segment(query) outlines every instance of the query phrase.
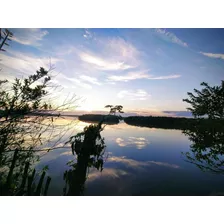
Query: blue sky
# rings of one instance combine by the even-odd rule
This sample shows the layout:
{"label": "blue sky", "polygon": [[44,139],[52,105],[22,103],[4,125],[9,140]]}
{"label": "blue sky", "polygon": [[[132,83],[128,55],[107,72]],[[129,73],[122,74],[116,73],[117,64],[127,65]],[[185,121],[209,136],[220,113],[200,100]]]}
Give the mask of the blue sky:
{"label": "blue sky", "polygon": [[68,94],[75,93],[78,97],[82,97],[78,110],[95,111],[103,110],[104,106],[108,104],[119,104],[124,106],[124,111],[163,115],[162,111],[184,111],[188,105],[181,100],[187,97],[187,92],[200,87],[200,83],[204,81],[212,85],[219,85],[224,76],[224,29],[164,29],[159,29],[11,29],[14,34],[10,47],[6,48],[7,52],[1,53],[0,65],[2,69],[1,78],[11,79],[16,76],[23,77],[33,73],[41,66],[48,68],[50,60],[55,68],[53,72],[56,76],[53,82],[61,85],[61,92],[54,92],[60,105]]}

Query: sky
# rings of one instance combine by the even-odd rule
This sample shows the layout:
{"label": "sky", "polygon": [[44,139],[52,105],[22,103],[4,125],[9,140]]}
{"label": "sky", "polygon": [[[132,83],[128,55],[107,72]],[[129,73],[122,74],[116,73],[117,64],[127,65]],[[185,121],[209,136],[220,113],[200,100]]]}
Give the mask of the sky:
{"label": "sky", "polygon": [[60,92],[54,92],[58,104],[62,103],[68,95],[74,94],[81,99],[78,108],[74,107],[74,111],[83,111],[92,112],[105,110],[104,106],[108,104],[115,105],[122,105],[125,112],[136,113],[142,115],[163,115],[168,111],[185,111],[189,105],[181,100],[187,97],[187,92],[192,92],[194,88],[200,89],[200,82],[207,82],[211,85],[219,85],[224,77],[224,29],[166,29],[162,28],[152,29],[67,29],[19,29],[10,29],[14,35],[9,47],[5,47],[6,52],[0,53],[0,65],[1,69],[0,78],[11,80],[15,77],[25,77],[34,73],[41,66],[48,69],[50,64],[54,67],[53,73],[55,77],[51,82],[61,86]]}

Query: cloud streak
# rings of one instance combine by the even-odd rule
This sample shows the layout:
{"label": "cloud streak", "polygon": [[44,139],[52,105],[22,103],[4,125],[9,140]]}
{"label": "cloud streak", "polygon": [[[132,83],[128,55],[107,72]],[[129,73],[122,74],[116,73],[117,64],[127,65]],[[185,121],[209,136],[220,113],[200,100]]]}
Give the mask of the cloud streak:
{"label": "cloud streak", "polygon": [[92,86],[78,79],[72,78],[71,78],[64,76],[65,78],[66,79],[70,81],[73,86],[74,84],[73,88],[75,88],[75,86],[81,87],[87,89],[92,89]]}
{"label": "cloud streak", "polygon": [[93,34],[87,29],[85,29],[83,36],[85,39],[89,39],[93,38]]}
{"label": "cloud streak", "polygon": [[124,90],[120,91],[117,95],[118,98],[123,98],[131,100],[145,100],[150,96],[146,91],[142,89],[137,89],[139,90]]}
{"label": "cloud streak", "polygon": [[109,80],[114,81],[123,81],[125,82],[138,79],[142,79],[150,77],[149,75],[144,72],[138,71],[140,72],[130,72],[126,75],[116,76],[118,75],[113,75],[108,77]]}
{"label": "cloud streak", "polygon": [[93,35],[90,30],[86,30],[84,36],[85,39],[93,39],[91,43],[97,47],[97,51],[88,48],[86,49],[82,49],[77,52],[80,59],[84,62],[93,66],[98,70],[113,71],[125,70],[137,67],[139,64],[139,51],[130,43],[119,37],[107,38],[102,37],[100,38],[96,37],[92,38]]}
{"label": "cloud streak", "polygon": [[165,76],[156,76],[147,74],[144,72],[138,71],[140,72],[130,72],[126,75],[117,76],[115,75],[109,76],[108,79],[109,80],[117,82],[121,81],[122,82],[127,82],[133,80],[142,79],[155,80],[159,80],[174,79],[179,78],[182,76],[178,74],[177,74]]}
{"label": "cloud streak", "polygon": [[198,52],[201,54],[208,57],[212,58],[216,58],[224,60],[224,54],[216,54],[212,53]]}
{"label": "cloud streak", "polygon": [[[118,166],[116,165],[117,169],[111,168],[104,168],[104,172],[100,173],[95,171],[91,172],[88,177],[88,182],[90,182],[94,181],[99,178],[102,180],[102,178],[106,178],[106,179],[110,178],[110,180],[115,179],[115,180],[120,179],[124,178],[122,177],[127,177],[131,178],[132,181],[132,177],[139,177],[138,172],[140,172],[140,174],[147,172],[148,175],[151,175],[151,173],[147,171],[153,169],[153,171],[156,171],[156,168],[163,167],[164,167],[164,169],[170,168],[171,169],[177,169],[181,168],[177,165],[163,162],[155,161],[139,161],[131,159],[129,159],[124,156],[120,157],[112,156],[107,159],[107,162],[109,165],[114,163],[118,164]],[[135,171],[134,173],[132,172]]]}
{"label": "cloud streak", "polygon": [[146,79],[155,80],[159,80],[174,79],[179,78],[182,76],[178,74],[174,74],[176,75],[163,76],[153,77],[149,77]]}
{"label": "cloud streak", "polygon": [[173,164],[162,162],[152,161],[148,161],[142,162],[144,161],[139,161],[131,159],[129,159],[125,157],[120,157],[112,156],[107,159],[108,162],[116,162],[125,164],[130,167],[137,168],[135,169],[141,168],[145,166],[150,166],[155,164],[155,165],[167,167],[171,168],[175,168],[176,169],[181,167],[177,166],[179,165]]}
{"label": "cloud streak", "polygon": [[81,78],[79,79],[81,79],[88,82],[92,84],[98,85],[102,85],[102,83],[97,80],[97,78],[89,76],[83,75],[79,77]]}
{"label": "cloud streak", "polygon": [[49,33],[47,32],[49,31],[36,28],[26,28],[22,29],[12,29],[12,31],[14,34],[13,38],[12,39],[17,42],[24,45],[40,46],[41,45],[40,41]]}
{"label": "cloud streak", "polygon": [[184,47],[188,47],[188,44],[180,39],[174,34],[165,30],[166,29],[155,29],[156,34],[158,34],[161,38],[165,40],[179,45]]}
{"label": "cloud streak", "polygon": [[105,60],[101,58],[94,55],[89,54],[85,53],[82,53],[78,56],[80,56],[81,60],[90,64],[95,65],[97,69],[104,70],[124,70],[129,69],[134,67],[125,63],[121,61],[113,61]]}
{"label": "cloud streak", "polygon": [[8,54],[2,54],[1,57],[2,60],[0,62],[2,68],[6,68],[9,71],[14,71],[23,73],[28,74],[33,74],[39,67],[43,67],[47,69],[49,68],[50,64],[51,63],[55,64],[56,63],[60,61],[61,61],[61,59],[55,58],[39,57],[33,56],[15,51],[10,50],[9,52],[8,50]]}
{"label": "cloud streak", "polygon": [[88,182],[90,182],[96,180],[98,178],[102,178],[102,174],[105,177],[115,179],[119,179],[127,175],[131,175],[129,174],[128,173],[128,172],[121,169],[106,168],[105,167],[103,171],[99,176],[99,172],[91,172],[88,176]]}

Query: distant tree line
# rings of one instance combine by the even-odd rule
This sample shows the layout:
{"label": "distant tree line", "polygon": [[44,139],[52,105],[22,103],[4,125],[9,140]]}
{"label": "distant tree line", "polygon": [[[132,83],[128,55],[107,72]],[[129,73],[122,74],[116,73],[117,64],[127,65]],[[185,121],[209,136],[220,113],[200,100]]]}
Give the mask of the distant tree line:
{"label": "distant tree line", "polygon": [[175,129],[182,130],[189,129],[196,126],[200,124],[209,125],[218,123],[222,123],[224,126],[224,120],[221,121],[219,120],[216,121],[203,118],[199,119],[189,118],[166,117],[141,116],[130,116],[124,118],[124,122],[130,125],[138,126],[143,127],[156,128],[171,129]]}

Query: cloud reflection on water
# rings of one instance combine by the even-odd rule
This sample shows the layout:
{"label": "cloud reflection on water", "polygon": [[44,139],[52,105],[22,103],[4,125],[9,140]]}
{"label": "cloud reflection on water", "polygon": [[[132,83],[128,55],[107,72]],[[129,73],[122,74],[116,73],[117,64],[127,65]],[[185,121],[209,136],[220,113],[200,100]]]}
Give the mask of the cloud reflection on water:
{"label": "cloud reflection on water", "polygon": [[[132,172],[129,172],[134,170],[139,171],[147,171],[148,168],[159,168],[159,167],[176,169],[180,168],[179,166],[175,164],[171,164],[163,162],[153,161],[139,161],[131,159],[129,159],[124,156],[120,157],[112,156],[107,159],[107,167],[101,172],[94,171],[90,172],[88,179],[88,181],[92,181],[100,177],[104,178],[107,177],[116,178],[120,178],[125,175],[132,175]],[[116,168],[110,168],[111,166],[115,167],[116,165]]]}
{"label": "cloud reflection on water", "polygon": [[90,172],[86,183],[87,185],[87,190],[86,195],[129,195],[138,194],[139,190],[146,190],[151,187],[156,188],[164,181],[168,181],[173,178],[175,179],[175,175],[179,172],[180,168],[178,165],[161,162],[153,161],[139,161],[127,158],[124,156],[120,157],[112,156],[107,159],[106,166],[101,173],[94,170]]}
{"label": "cloud reflection on water", "polygon": [[135,145],[137,149],[141,149],[145,147],[149,144],[151,143],[146,139],[142,137],[129,137],[125,139],[123,138],[118,137],[120,138],[116,138],[116,140],[115,140],[117,144],[121,147],[127,147],[125,146]]}

